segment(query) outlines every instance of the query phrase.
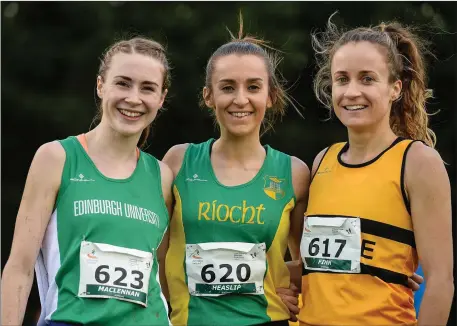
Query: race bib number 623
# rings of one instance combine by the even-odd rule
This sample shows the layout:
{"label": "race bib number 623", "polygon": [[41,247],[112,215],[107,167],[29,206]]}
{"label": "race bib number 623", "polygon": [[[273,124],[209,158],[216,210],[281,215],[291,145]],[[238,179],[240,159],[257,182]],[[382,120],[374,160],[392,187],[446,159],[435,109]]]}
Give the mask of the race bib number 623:
{"label": "race bib number 623", "polygon": [[113,246],[113,245],[83,241],[80,250],[80,279],[78,296],[90,298],[114,298],[147,306],[147,297],[152,260],[152,253],[128,248]]}

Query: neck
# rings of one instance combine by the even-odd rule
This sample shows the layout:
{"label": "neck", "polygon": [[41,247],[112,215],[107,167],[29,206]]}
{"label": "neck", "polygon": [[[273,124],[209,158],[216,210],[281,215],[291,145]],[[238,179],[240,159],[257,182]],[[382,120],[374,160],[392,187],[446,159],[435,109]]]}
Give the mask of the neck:
{"label": "neck", "polygon": [[222,133],[220,138],[214,143],[213,148],[213,153],[217,154],[226,161],[237,162],[243,163],[255,159],[259,158],[264,159],[266,154],[264,149],[260,142],[260,137],[258,133],[252,135],[241,137],[235,137]]}
{"label": "neck", "polygon": [[105,160],[113,160],[117,162],[123,162],[131,160],[134,156],[136,159],[136,150],[140,135],[135,135],[127,137],[122,135],[111,128],[101,123],[98,126],[86,134],[87,143],[89,154],[101,157]]}
{"label": "neck", "polygon": [[392,143],[397,137],[393,132],[390,127],[386,128],[379,128],[372,130],[359,131],[348,129],[349,149],[345,154],[347,163],[359,164],[366,162],[374,158],[391,145]]}

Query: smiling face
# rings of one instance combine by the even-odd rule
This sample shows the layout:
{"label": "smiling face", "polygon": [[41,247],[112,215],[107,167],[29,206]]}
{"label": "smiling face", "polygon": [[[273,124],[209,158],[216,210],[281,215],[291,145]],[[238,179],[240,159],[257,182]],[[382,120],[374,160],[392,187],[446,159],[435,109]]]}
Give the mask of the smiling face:
{"label": "smiling face", "polygon": [[112,57],[109,67],[104,78],[99,76],[97,80],[97,94],[102,100],[102,106],[103,114],[101,123],[106,123],[114,130],[125,136],[140,135],[143,130],[154,120],[160,107],[162,106],[167,90],[162,91],[164,71],[163,64],[156,59],[145,55],[134,53],[130,54],[119,52]]}
{"label": "smiling face", "polygon": [[216,59],[211,79],[211,90],[208,86],[204,88],[204,99],[207,106],[215,110],[217,120],[221,128],[222,133],[227,132],[232,135],[238,136],[242,136],[254,133],[259,133],[261,125],[267,109],[272,106],[271,100],[269,94],[269,75],[264,61],[261,57],[254,55],[233,55],[222,56]]}
{"label": "smiling face", "polygon": [[402,85],[400,80],[391,82],[389,68],[383,48],[370,42],[361,41],[347,43],[339,48],[334,54],[331,65],[332,83],[332,96],[333,108],[337,117],[346,127],[356,130],[369,130],[374,129],[381,125],[389,127],[390,110],[392,102],[399,97]]}

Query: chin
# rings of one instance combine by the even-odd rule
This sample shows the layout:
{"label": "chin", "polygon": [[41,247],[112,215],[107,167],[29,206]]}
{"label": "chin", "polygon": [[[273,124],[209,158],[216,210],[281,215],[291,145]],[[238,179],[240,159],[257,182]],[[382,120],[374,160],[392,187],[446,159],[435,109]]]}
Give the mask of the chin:
{"label": "chin", "polygon": [[114,130],[123,136],[126,137],[137,136],[135,135],[141,134],[144,129],[143,127],[131,126],[121,126],[117,125],[119,126],[114,126]]}
{"label": "chin", "polygon": [[342,121],[343,125],[347,128],[356,131],[363,131],[368,130],[372,128],[374,124],[372,122],[360,120],[358,121],[350,120],[352,121]]}
{"label": "chin", "polygon": [[230,128],[230,127],[226,129],[228,133],[229,134],[236,137],[243,137],[247,136],[256,132],[256,128],[255,127],[245,126],[238,126]]}

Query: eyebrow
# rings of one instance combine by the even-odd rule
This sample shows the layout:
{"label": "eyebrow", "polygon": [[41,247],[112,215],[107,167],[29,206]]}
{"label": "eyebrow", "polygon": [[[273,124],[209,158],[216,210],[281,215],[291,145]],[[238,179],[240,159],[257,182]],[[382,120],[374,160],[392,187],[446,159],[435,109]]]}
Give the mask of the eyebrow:
{"label": "eyebrow", "polygon": [[[114,78],[120,78],[128,81],[130,82],[133,80],[129,77],[121,75],[117,75],[119,76],[115,76]],[[156,85],[158,87],[159,85],[155,82],[151,81],[147,81],[147,80],[142,82],[143,84],[152,85]]]}
{"label": "eyebrow", "polygon": [[[237,82],[233,79],[222,79],[217,82],[219,83],[233,83]],[[262,81],[263,83],[263,79],[261,78],[248,78],[247,80],[249,83]]]}
{"label": "eyebrow", "polygon": [[[358,73],[360,74],[366,74],[368,73],[377,74],[376,72],[369,70],[363,70]],[[346,74],[349,72],[341,70],[340,71],[336,71],[334,74],[334,75],[339,74]]]}

